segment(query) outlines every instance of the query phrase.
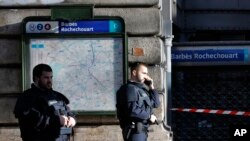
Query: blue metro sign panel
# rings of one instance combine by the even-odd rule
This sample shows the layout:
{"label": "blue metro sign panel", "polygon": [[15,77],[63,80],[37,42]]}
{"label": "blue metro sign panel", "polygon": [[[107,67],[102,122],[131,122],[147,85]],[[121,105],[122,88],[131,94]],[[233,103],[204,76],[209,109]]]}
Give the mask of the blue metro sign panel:
{"label": "blue metro sign panel", "polygon": [[205,65],[241,65],[250,64],[249,49],[248,47],[236,47],[230,46],[232,47],[228,47],[218,48],[217,47],[203,48],[182,47],[173,48],[172,50],[172,54],[171,56],[173,64],[178,65]]}
{"label": "blue metro sign panel", "polygon": [[49,33],[66,34],[70,34],[89,33],[118,33],[123,31],[123,29],[121,21],[117,20],[83,20],[81,21],[72,22],[60,21],[30,21],[26,23],[26,33]]}
{"label": "blue metro sign panel", "polygon": [[172,61],[175,62],[202,62],[221,61],[244,61],[246,60],[248,56],[244,54],[249,53],[242,49],[221,49],[223,50],[215,49],[207,49],[205,50],[173,50],[172,53]]}

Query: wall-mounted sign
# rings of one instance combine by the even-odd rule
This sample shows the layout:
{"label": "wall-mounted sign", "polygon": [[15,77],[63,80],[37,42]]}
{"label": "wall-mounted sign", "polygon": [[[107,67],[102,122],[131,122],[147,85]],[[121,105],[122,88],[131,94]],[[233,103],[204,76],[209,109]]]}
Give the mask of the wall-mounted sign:
{"label": "wall-mounted sign", "polygon": [[250,63],[249,56],[249,47],[245,47],[239,46],[238,47],[234,46],[230,46],[216,47],[212,47],[214,46],[209,47],[205,46],[207,47],[176,47],[172,49],[172,61],[174,65],[225,65],[237,65],[248,64]]}
{"label": "wall-mounted sign", "polygon": [[30,21],[26,23],[26,33],[56,33],[60,34],[65,33],[75,33],[73,34],[82,33],[118,33],[122,31],[122,25],[120,21],[118,20],[85,20],[83,21],[70,22],[64,21]]}

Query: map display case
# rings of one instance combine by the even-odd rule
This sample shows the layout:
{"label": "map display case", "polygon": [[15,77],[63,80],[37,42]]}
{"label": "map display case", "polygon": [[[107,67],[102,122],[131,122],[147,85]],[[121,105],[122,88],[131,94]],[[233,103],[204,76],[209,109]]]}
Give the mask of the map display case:
{"label": "map display case", "polygon": [[70,99],[70,106],[72,110],[81,114],[115,114],[115,94],[119,87],[127,81],[127,44],[124,23],[122,19],[117,17],[108,18],[100,17],[93,19],[73,21],[57,20],[52,20],[48,17],[29,17],[23,20],[23,44],[22,48],[23,70],[23,90],[29,88],[32,81],[32,70],[38,63],[45,63],[51,66],[53,70],[53,89],[62,93]]}

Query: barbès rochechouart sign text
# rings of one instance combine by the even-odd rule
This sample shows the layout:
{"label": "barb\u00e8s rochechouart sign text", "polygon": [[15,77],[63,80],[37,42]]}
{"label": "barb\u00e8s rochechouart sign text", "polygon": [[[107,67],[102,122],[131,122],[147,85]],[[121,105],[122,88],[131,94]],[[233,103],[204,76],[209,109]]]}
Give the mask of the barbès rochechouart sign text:
{"label": "barb\u00e8s rochechouart sign text", "polygon": [[176,49],[172,50],[172,62],[213,62],[244,62],[248,61],[248,49],[210,49],[190,50],[181,50]]}
{"label": "barb\u00e8s rochechouart sign text", "polygon": [[213,65],[220,64],[229,64],[233,63],[240,64],[245,64],[250,63],[249,57],[249,53],[248,48],[230,49],[223,48],[223,49],[214,48],[212,49],[190,49],[178,48],[172,50],[172,61],[175,65],[176,62],[177,64],[182,63],[187,64],[185,63],[192,64],[196,64],[197,63],[202,65],[202,64],[206,65],[207,64],[215,64]]}

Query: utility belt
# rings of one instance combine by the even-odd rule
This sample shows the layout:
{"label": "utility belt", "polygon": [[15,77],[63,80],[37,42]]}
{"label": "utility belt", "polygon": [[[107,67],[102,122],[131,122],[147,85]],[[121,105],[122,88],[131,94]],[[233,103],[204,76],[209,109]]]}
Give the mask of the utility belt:
{"label": "utility belt", "polygon": [[124,137],[127,139],[129,139],[129,138],[132,133],[135,134],[133,133],[137,134],[142,133],[146,133],[147,135],[148,129],[145,125],[144,123],[140,122],[133,122],[128,126],[127,126],[122,130],[125,130],[124,134],[125,133]]}
{"label": "utility belt", "polygon": [[133,131],[136,133],[148,132],[148,128],[146,127],[144,123],[140,122],[134,122],[136,123],[132,122],[132,126],[131,126]]}

